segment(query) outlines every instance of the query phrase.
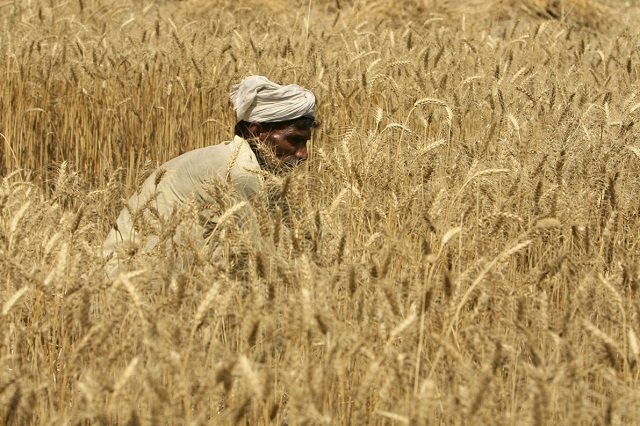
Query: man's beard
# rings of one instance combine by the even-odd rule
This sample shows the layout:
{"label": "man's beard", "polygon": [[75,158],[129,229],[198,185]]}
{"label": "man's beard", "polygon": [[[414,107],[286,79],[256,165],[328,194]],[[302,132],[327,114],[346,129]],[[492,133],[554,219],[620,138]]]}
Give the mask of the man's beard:
{"label": "man's beard", "polygon": [[302,162],[302,160],[296,159],[283,160],[277,159],[265,162],[264,160],[262,163],[260,158],[258,158],[258,161],[263,169],[264,169],[275,175],[283,175],[289,173],[296,168],[296,166]]}
{"label": "man's beard", "polygon": [[279,160],[283,168],[287,170],[291,170],[292,169],[303,162],[304,160],[299,159],[294,157],[295,158],[290,158],[286,160]]}

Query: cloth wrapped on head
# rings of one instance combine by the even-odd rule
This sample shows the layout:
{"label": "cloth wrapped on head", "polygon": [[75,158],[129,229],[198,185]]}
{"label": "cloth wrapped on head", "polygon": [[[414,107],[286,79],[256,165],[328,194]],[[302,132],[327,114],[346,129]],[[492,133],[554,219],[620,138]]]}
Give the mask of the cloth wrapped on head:
{"label": "cloth wrapped on head", "polygon": [[286,121],[302,117],[315,117],[315,97],[313,93],[295,84],[285,85],[279,85],[262,76],[250,76],[233,86],[230,95],[238,121],[261,123],[277,122]]}

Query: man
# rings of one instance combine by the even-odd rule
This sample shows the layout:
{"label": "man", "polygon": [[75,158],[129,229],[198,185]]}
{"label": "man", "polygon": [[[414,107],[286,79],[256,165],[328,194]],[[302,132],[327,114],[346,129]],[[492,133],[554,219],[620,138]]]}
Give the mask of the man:
{"label": "man", "polygon": [[[233,87],[230,95],[237,117],[234,140],[220,144],[190,151],[165,163],[146,179],[139,191],[129,199],[103,244],[103,253],[111,259],[108,268],[110,274],[117,269],[120,259],[124,260],[139,250],[148,251],[158,244],[159,236],[146,234],[143,239],[139,229],[150,222],[158,222],[167,219],[181,206],[188,203],[204,206],[214,205],[217,201],[211,183],[229,184],[239,206],[246,207],[260,189],[262,182],[261,170],[277,173],[287,170],[299,162],[307,159],[307,143],[315,126],[315,96],[309,91],[295,84],[281,86],[262,76],[249,76]],[[215,228],[217,216],[213,215],[194,232],[203,236]]]}

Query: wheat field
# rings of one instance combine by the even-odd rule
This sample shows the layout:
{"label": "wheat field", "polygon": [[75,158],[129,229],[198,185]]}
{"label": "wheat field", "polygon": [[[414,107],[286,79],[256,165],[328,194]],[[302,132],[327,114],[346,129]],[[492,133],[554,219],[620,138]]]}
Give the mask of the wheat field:
{"label": "wheat field", "polygon": [[[33,425],[378,424],[612,425],[640,424],[640,267],[640,125],[640,43],[638,2],[548,1],[312,0],[308,1],[158,0],[8,0],[0,3],[0,423]],[[163,243],[150,252],[131,253],[127,274],[107,278],[100,245],[128,196],[161,163],[186,151],[231,139],[235,118],[227,96],[230,85],[250,74],[262,74],[281,83],[296,82],[316,92],[320,125],[313,135],[309,160],[289,175],[269,177],[253,205],[260,228],[258,239],[229,219],[215,236],[226,255],[214,261],[210,247],[172,237],[198,218],[198,206],[188,205],[143,232],[159,234]],[[218,208],[232,216],[233,204],[220,184]]]}

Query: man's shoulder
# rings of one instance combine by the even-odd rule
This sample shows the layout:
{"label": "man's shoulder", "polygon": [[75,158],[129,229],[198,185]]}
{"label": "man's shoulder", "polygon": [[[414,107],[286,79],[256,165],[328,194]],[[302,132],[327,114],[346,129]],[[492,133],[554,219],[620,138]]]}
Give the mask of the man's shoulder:
{"label": "man's shoulder", "polygon": [[184,159],[182,158],[199,157],[205,155],[221,155],[233,152],[232,141],[224,141],[216,144],[194,149],[186,152],[174,158],[173,160]]}
{"label": "man's shoulder", "polygon": [[248,168],[251,169],[260,169],[256,158],[248,144],[243,138],[235,137],[233,140],[222,142],[218,144],[192,150],[170,160],[160,167],[168,171],[173,170],[181,170],[186,169],[193,174],[216,174],[216,170],[226,171],[230,167],[235,170]]}
{"label": "man's shoulder", "polygon": [[203,163],[225,163],[233,155],[234,149],[232,141],[227,141],[217,144],[191,150],[171,159],[161,166],[169,169],[173,168],[188,167]]}

